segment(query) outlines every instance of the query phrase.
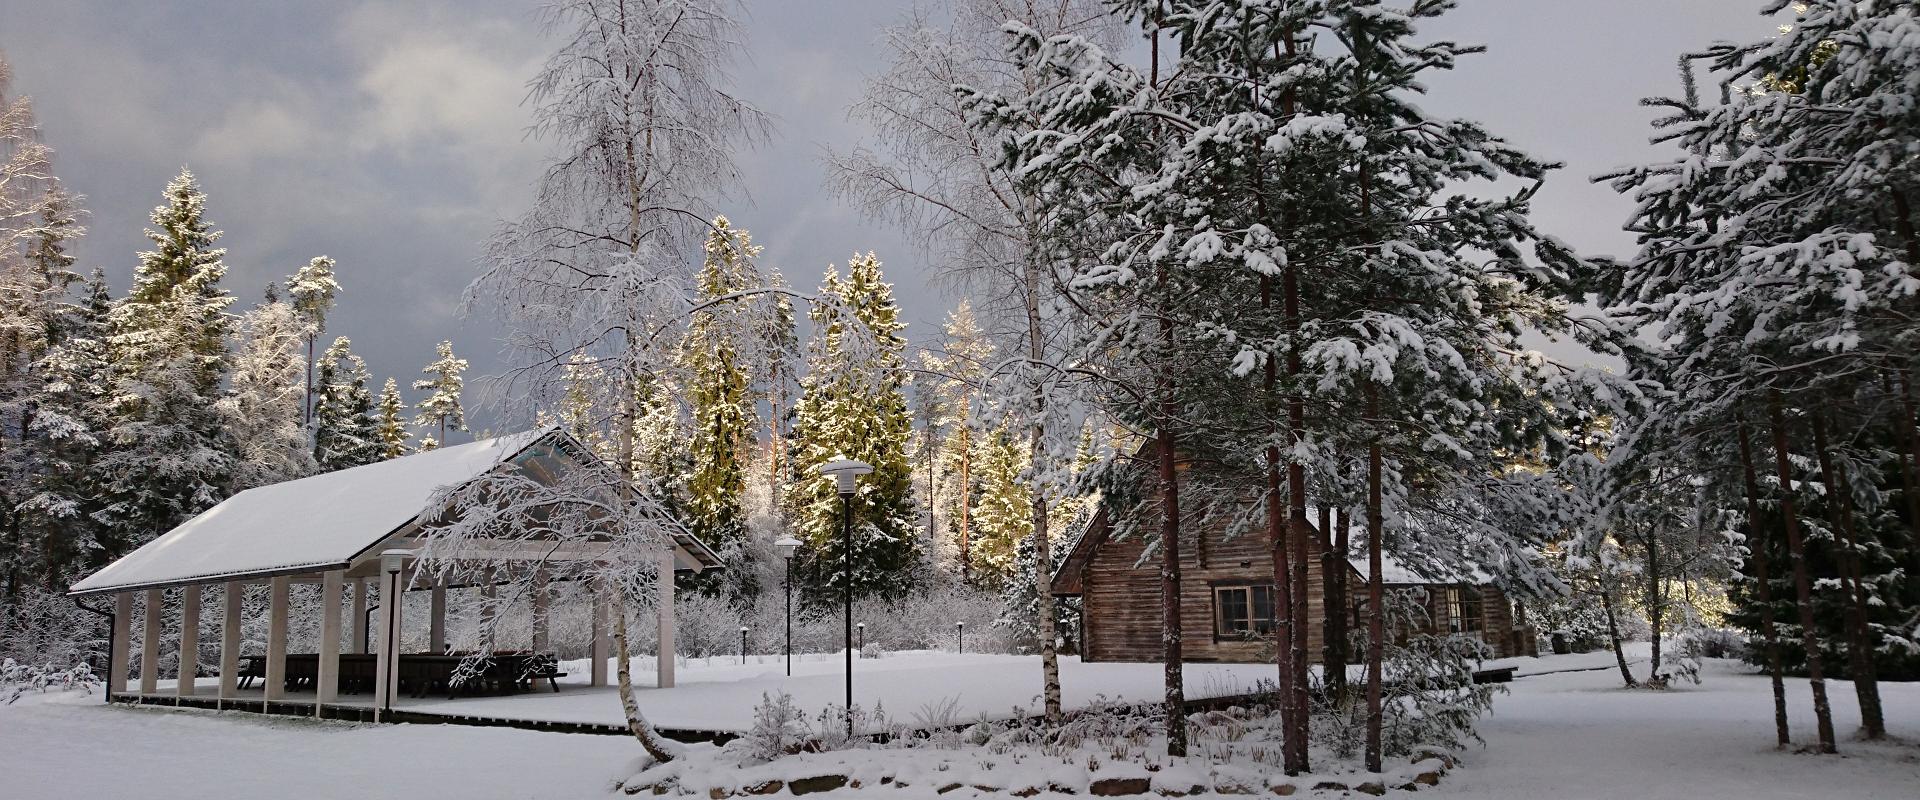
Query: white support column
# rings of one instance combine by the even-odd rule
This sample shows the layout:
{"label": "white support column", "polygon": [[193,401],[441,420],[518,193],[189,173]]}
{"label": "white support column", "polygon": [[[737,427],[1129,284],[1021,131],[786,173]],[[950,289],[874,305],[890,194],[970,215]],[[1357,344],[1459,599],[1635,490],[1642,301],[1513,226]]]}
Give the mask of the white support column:
{"label": "white support column", "polygon": [[609,634],[608,630],[610,619],[608,612],[607,589],[602,580],[595,578],[586,583],[591,605],[590,686],[603,687],[608,685]]}
{"label": "white support column", "polygon": [[355,578],[350,583],[352,598],[350,629],[350,640],[347,652],[364,655],[367,651],[367,620],[368,598],[370,587],[365,578]]}
{"label": "white support column", "polygon": [[242,606],[245,594],[245,584],[238,581],[230,581],[225,584],[224,595],[224,614],[222,636],[220,674],[218,695],[223,701],[236,699],[238,690],[242,641]]}
{"label": "white support column", "polygon": [[446,652],[446,622],[447,590],[445,578],[436,578],[430,592],[430,608],[429,651],[437,656]]}
{"label": "white support column", "polygon": [[133,609],[133,594],[129,592],[119,592],[114,595],[115,611],[112,619],[111,644],[111,654],[108,667],[107,690],[110,700],[114,694],[124,694],[128,687],[131,641],[130,632]]}
{"label": "white support column", "polygon": [[532,590],[531,649],[538,654],[551,650],[550,629],[551,586],[549,572],[543,567],[535,569],[532,578]]}
{"label": "white support column", "polygon": [[287,575],[270,578],[269,618],[264,689],[266,701],[279,700],[285,696],[285,670],[289,617],[289,601],[290,579]]}
{"label": "white support column", "polygon": [[380,607],[381,623],[376,648],[376,678],[374,702],[375,722],[381,721],[383,711],[392,704],[398,685],[400,625],[403,615],[402,577],[398,567],[388,571],[383,567],[380,588]]}
{"label": "white support column", "polygon": [[157,690],[159,647],[163,626],[162,613],[164,598],[163,589],[148,589],[146,593],[144,613],[144,624],[140,686],[140,694],[156,694]]}
{"label": "white support column", "polygon": [[499,612],[495,583],[497,575],[495,567],[489,566],[481,571],[482,586],[481,590],[482,602],[482,623],[486,626],[483,646],[488,653],[493,652],[496,646],[494,628],[497,623]]}
{"label": "white support column", "polygon": [[676,624],[674,603],[675,599],[675,586],[674,577],[675,557],[673,549],[669,546],[661,557],[657,578],[658,588],[658,641],[656,677],[656,687],[661,689],[672,688],[675,684],[675,636]]}
{"label": "white support column", "polygon": [[181,609],[181,630],[176,682],[176,697],[195,696],[199,648],[199,623],[202,589],[201,585],[190,585],[182,588]]}
{"label": "white support column", "polygon": [[315,690],[316,694],[315,716],[322,716],[322,704],[333,702],[337,697],[341,630],[342,594],[344,582],[344,572],[339,570],[331,570],[323,573],[322,588],[322,619]]}

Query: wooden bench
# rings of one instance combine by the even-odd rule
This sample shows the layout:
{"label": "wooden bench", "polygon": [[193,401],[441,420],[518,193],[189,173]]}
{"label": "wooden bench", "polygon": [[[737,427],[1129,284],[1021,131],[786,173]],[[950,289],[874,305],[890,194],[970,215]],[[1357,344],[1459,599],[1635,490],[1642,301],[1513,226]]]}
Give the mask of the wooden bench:
{"label": "wooden bench", "polygon": [[1486,683],[1505,683],[1513,681],[1517,671],[1517,667],[1503,667],[1472,672],[1472,681],[1477,684]]}

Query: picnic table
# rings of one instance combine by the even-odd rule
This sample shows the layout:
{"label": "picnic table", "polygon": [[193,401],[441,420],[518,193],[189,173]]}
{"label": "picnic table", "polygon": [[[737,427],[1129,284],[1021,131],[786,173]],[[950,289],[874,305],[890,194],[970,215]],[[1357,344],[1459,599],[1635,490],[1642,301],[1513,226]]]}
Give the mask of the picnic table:
{"label": "picnic table", "polygon": [[[399,659],[399,690],[415,698],[443,691],[449,699],[464,694],[505,694],[531,690],[538,681],[547,680],[553,691],[558,692],[557,678],[567,674],[558,670],[558,661],[553,653],[495,652],[463,670],[470,656],[461,654],[400,654]],[[344,695],[373,690],[377,669],[377,656],[372,654],[340,654],[337,690]],[[285,684],[288,690],[313,690],[317,684],[319,655],[314,653],[286,655]],[[255,680],[264,681],[266,676],[266,656],[243,656],[239,688],[249,688]]]}

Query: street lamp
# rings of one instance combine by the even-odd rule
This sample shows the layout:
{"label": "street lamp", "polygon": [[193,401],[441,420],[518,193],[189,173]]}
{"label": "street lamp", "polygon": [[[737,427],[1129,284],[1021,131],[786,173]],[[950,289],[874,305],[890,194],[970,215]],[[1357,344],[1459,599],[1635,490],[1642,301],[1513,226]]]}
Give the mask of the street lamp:
{"label": "street lamp", "polygon": [[854,649],[852,611],[852,509],[851,502],[856,490],[856,477],[873,472],[873,466],[862,461],[840,458],[828,462],[820,467],[820,473],[834,478],[843,509],[843,587],[845,659],[845,702],[848,737],[853,736],[853,655]]}
{"label": "street lamp", "polygon": [[740,626],[740,640],[741,644],[740,648],[742,665],[747,664],[747,642],[749,626]]}
{"label": "street lamp", "polygon": [[856,623],[858,650],[863,654],[865,647],[865,632],[866,626],[864,622]]}
{"label": "street lamp", "polygon": [[801,541],[789,535],[776,540],[774,544],[776,551],[785,563],[785,600],[786,604],[785,643],[786,673],[790,678],[792,665],[792,645],[791,641],[792,627],[792,563],[798,549],[802,545]]}
{"label": "street lamp", "polygon": [[958,621],[956,624],[958,647],[958,652],[964,655],[964,621]]}

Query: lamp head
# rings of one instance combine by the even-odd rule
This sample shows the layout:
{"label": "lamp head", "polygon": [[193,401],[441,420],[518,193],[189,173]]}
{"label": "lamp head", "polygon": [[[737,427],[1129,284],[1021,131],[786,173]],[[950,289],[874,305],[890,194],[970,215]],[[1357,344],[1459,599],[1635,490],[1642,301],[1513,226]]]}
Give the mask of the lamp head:
{"label": "lamp head", "polygon": [[800,540],[791,536],[783,536],[774,542],[774,547],[779,557],[785,560],[790,560],[796,555],[797,551],[803,544]]}
{"label": "lamp head", "polygon": [[821,465],[820,472],[835,479],[837,491],[843,498],[853,495],[856,487],[855,478],[873,472],[873,466],[858,460],[839,458]]}
{"label": "lamp head", "polygon": [[415,555],[413,551],[404,549],[390,549],[382,552],[380,559],[383,572],[397,573],[403,570],[407,561],[411,560]]}

